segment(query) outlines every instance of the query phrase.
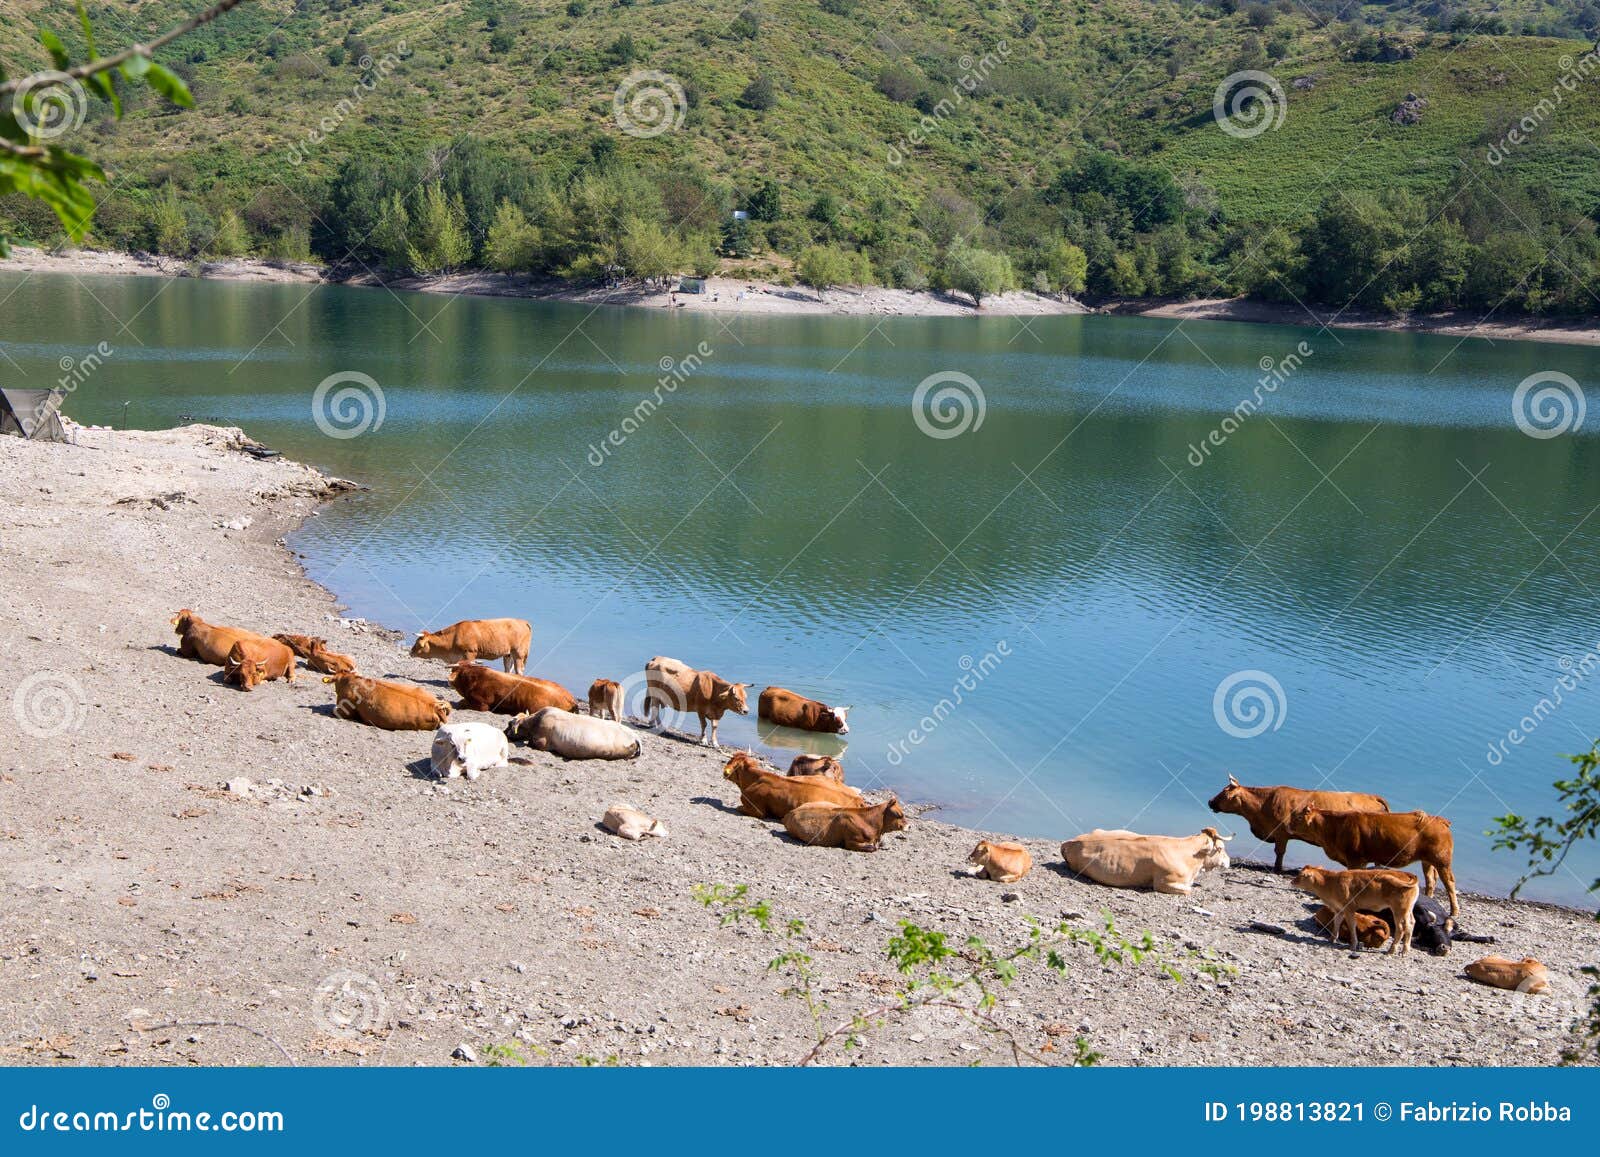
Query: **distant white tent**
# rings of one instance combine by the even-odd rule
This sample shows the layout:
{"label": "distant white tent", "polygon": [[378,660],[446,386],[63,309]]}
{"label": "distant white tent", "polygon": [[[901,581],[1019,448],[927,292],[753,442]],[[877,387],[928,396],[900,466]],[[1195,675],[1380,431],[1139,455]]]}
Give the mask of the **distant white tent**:
{"label": "distant white tent", "polygon": [[58,411],[65,395],[58,390],[0,387],[0,434],[8,434],[31,440],[63,442],[68,440]]}

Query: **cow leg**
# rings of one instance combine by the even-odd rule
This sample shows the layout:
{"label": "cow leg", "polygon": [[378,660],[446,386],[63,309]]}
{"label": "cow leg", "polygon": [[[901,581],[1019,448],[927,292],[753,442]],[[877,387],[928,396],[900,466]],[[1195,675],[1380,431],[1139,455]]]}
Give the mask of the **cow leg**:
{"label": "cow leg", "polygon": [[1279,873],[1284,872],[1284,861],[1287,845],[1289,841],[1287,838],[1275,841],[1275,861],[1274,870]]}
{"label": "cow leg", "polygon": [[741,813],[754,818],[760,819],[765,818],[761,811],[742,799],[737,810]]}
{"label": "cow leg", "polygon": [[509,653],[502,657],[502,667],[504,672],[509,673],[513,673],[514,669],[514,657]]}
{"label": "cow leg", "polygon": [[1438,881],[1438,875],[1434,865],[1425,862],[1422,867],[1422,871],[1424,882],[1424,895],[1431,898],[1435,892]]}
{"label": "cow leg", "polygon": [[1448,892],[1450,904],[1450,916],[1449,927],[1453,927],[1459,916],[1459,903],[1453,868],[1444,864],[1437,865],[1437,870]]}
{"label": "cow leg", "polygon": [[842,846],[847,850],[858,852],[877,852],[880,848],[879,843],[875,840],[865,842],[847,839]]}
{"label": "cow leg", "polygon": [[1155,891],[1165,894],[1186,895],[1192,891],[1192,884],[1185,883],[1180,880],[1165,879],[1156,881],[1153,886]]}
{"label": "cow leg", "polygon": [[[699,714],[700,730],[699,741],[703,746],[706,742],[706,734],[708,721],[706,716]],[[713,728],[713,740],[715,733]]]}

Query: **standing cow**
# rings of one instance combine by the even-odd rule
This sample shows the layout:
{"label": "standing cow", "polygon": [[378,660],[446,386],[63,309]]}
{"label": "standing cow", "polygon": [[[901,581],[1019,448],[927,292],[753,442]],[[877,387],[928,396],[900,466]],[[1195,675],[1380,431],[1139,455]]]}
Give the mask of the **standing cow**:
{"label": "standing cow", "polygon": [[531,645],[531,626],[527,621],[513,618],[480,620],[463,620],[437,631],[421,631],[410,652],[413,657],[433,659],[455,664],[461,661],[474,662],[478,659],[502,659],[504,672],[523,674]]}
{"label": "standing cow", "polygon": [[1308,805],[1326,809],[1371,812],[1388,812],[1391,808],[1383,797],[1367,793],[1302,789],[1285,786],[1244,786],[1230,773],[1227,786],[1209,801],[1208,806],[1215,813],[1239,815],[1246,820],[1252,833],[1257,839],[1273,844],[1275,849],[1275,871],[1283,872],[1285,851],[1291,839],[1290,820],[1295,810]]}
{"label": "standing cow", "polygon": [[696,670],[673,658],[658,656],[651,659],[645,666],[646,683],[645,704],[647,726],[661,726],[662,711],[667,708],[696,715],[700,723],[700,742],[705,744],[708,721],[710,725],[710,744],[720,748],[717,732],[719,720],[730,710],[739,715],[748,715],[747,683],[732,683],[709,671]]}

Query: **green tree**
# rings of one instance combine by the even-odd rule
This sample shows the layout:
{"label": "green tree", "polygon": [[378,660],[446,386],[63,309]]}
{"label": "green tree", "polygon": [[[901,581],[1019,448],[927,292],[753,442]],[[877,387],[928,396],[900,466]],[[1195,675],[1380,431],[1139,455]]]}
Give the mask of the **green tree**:
{"label": "green tree", "polygon": [[795,271],[797,280],[802,284],[818,291],[819,297],[822,290],[849,283],[854,269],[854,263],[850,254],[835,246],[815,245],[804,250],[796,263]]}
{"label": "green tree", "polygon": [[635,217],[625,222],[618,246],[618,263],[632,276],[646,280],[657,280],[678,272],[684,263],[682,242],[655,222]]}
{"label": "green tree", "polygon": [[247,230],[237,213],[231,209],[224,209],[218,220],[217,227],[207,248],[210,254],[221,257],[235,257],[247,254],[251,246]]}
{"label": "green tree", "polygon": [[1084,250],[1063,238],[1057,238],[1045,247],[1040,257],[1039,271],[1045,275],[1048,285],[1053,291],[1066,294],[1077,294],[1083,292],[1086,282],[1088,262]]}
{"label": "green tree", "polygon": [[1006,255],[964,245],[957,245],[948,251],[944,264],[945,283],[951,288],[972,297],[976,308],[980,308],[983,298],[997,295],[1015,287],[1016,282],[1011,261]]}
{"label": "green tree", "polygon": [[169,185],[152,201],[150,223],[151,248],[157,253],[168,256],[187,256],[190,251],[191,242],[187,215],[174,187]]}
{"label": "green tree", "polygon": [[756,75],[739,96],[739,104],[748,109],[756,111],[765,111],[774,107],[776,100],[773,83],[765,73]]}
{"label": "green tree", "polygon": [[409,270],[409,250],[410,216],[400,192],[394,192],[384,199],[367,242],[371,252],[386,269]]}
{"label": "green tree", "polygon": [[501,200],[489,229],[485,245],[485,262],[490,268],[503,273],[525,272],[539,267],[541,252],[541,235],[537,226],[529,222],[525,213],[520,207],[506,200]]}
{"label": "green tree", "polygon": [[407,255],[410,268],[419,275],[449,272],[470,261],[474,249],[466,225],[466,214],[459,197],[448,195],[440,184],[434,183],[425,188],[408,240]]}

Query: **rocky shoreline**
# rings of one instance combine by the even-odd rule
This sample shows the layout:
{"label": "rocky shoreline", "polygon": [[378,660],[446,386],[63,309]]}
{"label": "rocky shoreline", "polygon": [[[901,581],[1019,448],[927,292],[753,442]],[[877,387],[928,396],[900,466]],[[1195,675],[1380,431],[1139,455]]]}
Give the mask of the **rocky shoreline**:
{"label": "rocky shoreline", "polygon": [[[331,594],[307,580],[281,539],[337,488],[308,466],[243,454],[240,431],[198,426],[159,432],[80,430],[78,446],[0,440],[0,498],[9,512],[0,559],[0,596],[9,612],[0,670],[16,723],[0,769],[0,1059],[13,1064],[794,1064],[809,1054],[817,1034],[790,974],[767,967],[781,952],[806,952],[825,1028],[897,1002],[905,981],[884,951],[902,921],[1004,950],[1026,943],[1032,921],[1144,935],[1185,979],[1167,979],[1154,960],[1105,962],[1087,941],[1064,946],[1065,976],[1030,962],[997,996],[990,1033],[948,1008],[875,1014],[857,1049],[823,1048],[820,1064],[1013,1064],[1012,1042],[1048,1063],[1070,1063],[1080,1038],[1108,1064],[1530,1065],[1557,1062],[1588,983],[1578,970],[1600,957],[1600,927],[1587,912],[1465,895],[1463,925],[1499,939],[1492,952],[1541,957],[1556,982],[1550,997],[1523,996],[1470,984],[1461,970],[1481,949],[1459,944],[1449,956],[1349,954],[1315,933],[1310,899],[1258,864],[1206,875],[1190,897],[1104,889],[1066,873],[1055,841],[1025,840],[1038,866],[1016,885],[974,880],[964,862],[980,834],[918,816],[874,855],[799,847],[776,826],[736,814],[719,756],[674,733],[644,733],[638,761],[573,764],[539,753],[473,782],[432,780],[426,733],[383,733],[332,717],[330,691],[311,673],[246,694],[219,684],[217,671],[175,657],[169,616],[185,605],[218,622],[324,635],[370,674],[411,679],[444,694],[445,668],[409,658],[393,633],[341,618]],[[743,920],[724,927],[694,892],[718,883],[771,903],[772,933]],[[603,832],[598,821],[611,803],[629,803],[665,821],[670,837],[630,844]],[[1315,854],[1292,844],[1291,863]]]}

